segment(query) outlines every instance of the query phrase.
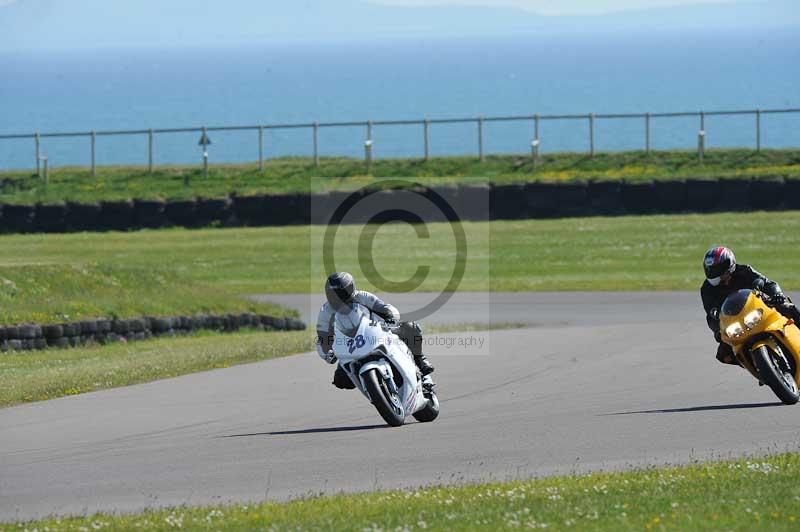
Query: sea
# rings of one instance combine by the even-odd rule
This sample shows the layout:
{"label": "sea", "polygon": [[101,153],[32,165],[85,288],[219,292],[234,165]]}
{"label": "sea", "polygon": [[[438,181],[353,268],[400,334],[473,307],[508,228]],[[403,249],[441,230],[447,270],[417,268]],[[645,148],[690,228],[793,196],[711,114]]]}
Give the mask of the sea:
{"label": "sea", "polygon": [[[800,108],[800,38],[795,30],[740,30],[508,36],[321,43],[279,43],[160,48],[146,47],[0,53],[0,135],[289,124],[576,114],[645,113]],[[375,158],[420,157],[425,150],[422,125],[373,126],[371,133]],[[706,116],[704,126],[706,147],[756,147],[755,115]],[[639,119],[597,119],[593,127],[596,151],[639,150],[645,146],[645,120]],[[483,123],[484,153],[529,153],[535,132],[533,120]],[[589,150],[589,119],[540,121],[540,152]],[[430,125],[428,135],[430,156],[478,154],[478,125],[471,123]],[[232,163],[258,160],[260,140],[257,131],[210,131],[209,161]],[[699,117],[654,117],[650,124],[651,149],[693,149],[698,145]],[[95,139],[97,165],[148,164],[148,135],[100,136]],[[154,164],[201,163],[198,131],[154,134]],[[265,129],[262,141],[264,158],[313,155],[313,129],[307,128]],[[320,127],[316,143],[320,156],[364,156],[366,126]],[[88,136],[42,137],[40,152],[54,166],[89,165],[92,142]],[[766,148],[800,147],[800,113],[761,115],[761,145]],[[32,138],[0,139],[0,170],[35,167],[35,143]]]}

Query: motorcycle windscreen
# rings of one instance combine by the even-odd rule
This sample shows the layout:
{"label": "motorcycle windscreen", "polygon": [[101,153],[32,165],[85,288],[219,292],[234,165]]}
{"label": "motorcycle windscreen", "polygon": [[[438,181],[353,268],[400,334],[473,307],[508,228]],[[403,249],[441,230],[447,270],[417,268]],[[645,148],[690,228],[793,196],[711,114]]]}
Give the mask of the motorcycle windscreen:
{"label": "motorcycle windscreen", "polygon": [[742,312],[752,292],[748,289],[742,289],[729,295],[724,302],[721,309],[721,314],[728,316],[736,316]]}

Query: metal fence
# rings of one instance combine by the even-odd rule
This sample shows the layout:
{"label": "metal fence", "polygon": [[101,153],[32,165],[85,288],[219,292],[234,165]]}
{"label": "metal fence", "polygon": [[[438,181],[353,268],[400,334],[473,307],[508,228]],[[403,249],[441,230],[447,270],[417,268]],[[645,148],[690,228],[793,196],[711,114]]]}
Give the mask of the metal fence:
{"label": "metal fence", "polygon": [[295,123],[240,126],[228,126],[95,131],[81,132],[56,132],[0,135],[0,140],[21,139],[33,139],[32,157],[38,175],[47,170],[48,160],[42,150],[41,141],[45,138],[83,137],[88,140],[87,154],[92,175],[96,175],[98,137],[115,136],[145,136],[147,141],[147,152],[142,154],[142,161],[146,160],[150,173],[155,169],[155,148],[157,136],[173,134],[195,133],[200,135],[198,143],[201,147],[204,167],[207,171],[209,158],[210,132],[253,132],[253,155],[257,153],[259,169],[263,170],[266,158],[265,131],[286,130],[308,130],[308,142],[312,150],[314,165],[320,165],[320,146],[319,133],[321,128],[341,128],[364,127],[363,145],[365,162],[368,166],[372,162],[374,148],[373,133],[376,128],[391,126],[417,127],[422,141],[422,151],[417,155],[426,160],[430,159],[431,131],[435,125],[450,124],[460,124],[474,128],[476,154],[482,162],[486,157],[484,125],[488,123],[501,122],[529,122],[531,126],[530,133],[530,155],[535,164],[545,142],[541,135],[541,123],[545,121],[566,121],[584,123],[586,128],[580,135],[585,135],[588,156],[594,156],[596,149],[596,123],[602,120],[643,120],[644,130],[641,147],[647,154],[653,149],[651,131],[653,121],[674,118],[694,118],[698,120],[696,133],[698,156],[703,157],[706,145],[706,118],[712,116],[726,116],[749,115],[753,116],[752,131],[752,147],[757,151],[762,150],[762,115],[800,113],[800,108],[762,109],[714,111],[643,113],[534,115],[436,119]]}

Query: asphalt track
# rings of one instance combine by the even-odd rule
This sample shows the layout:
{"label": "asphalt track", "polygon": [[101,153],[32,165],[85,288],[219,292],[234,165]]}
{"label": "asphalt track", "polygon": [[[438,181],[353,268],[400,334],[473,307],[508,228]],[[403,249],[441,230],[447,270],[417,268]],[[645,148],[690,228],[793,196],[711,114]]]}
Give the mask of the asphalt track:
{"label": "asphalt track", "polygon": [[696,294],[594,294],[467,294],[456,297],[430,321],[436,323],[477,321],[488,313],[495,322],[526,322],[527,328],[431,336],[428,351],[435,364],[442,414],[433,424],[410,422],[402,428],[386,428],[375,411],[357,392],[336,390],[329,384],[332,369],[311,353],[150,383],[0,410],[0,521],[100,511],[131,511],[158,506],[290,498],[310,494],[397,488],[433,484],[493,480],[681,462],[797,448],[800,437],[800,407],[780,406],[768,388],[760,388],[743,370],[718,364],[713,357],[713,340],[704,325]]}

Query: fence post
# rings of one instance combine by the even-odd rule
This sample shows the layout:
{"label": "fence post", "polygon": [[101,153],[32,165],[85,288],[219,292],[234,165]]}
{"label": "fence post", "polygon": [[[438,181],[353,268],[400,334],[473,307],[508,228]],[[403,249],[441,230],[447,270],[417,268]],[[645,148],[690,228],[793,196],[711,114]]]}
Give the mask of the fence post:
{"label": "fence post", "polygon": [[91,176],[96,178],[96,132],[92,130],[91,135]]}
{"label": "fence post", "polygon": [[424,160],[427,162],[429,159],[429,122],[427,118],[425,118],[423,123],[424,127]]}
{"label": "fence post", "polygon": [[535,172],[536,168],[536,162],[538,158],[539,142],[538,138],[535,138],[531,143],[531,154],[532,168],[532,172]]}
{"label": "fence post", "polygon": [[704,160],[705,140],[706,133],[705,128],[705,113],[701,111],[700,114],[700,130],[698,136],[698,153],[701,164]]}
{"label": "fence post", "polygon": [[316,122],[313,125],[313,142],[314,164],[318,168],[320,165],[318,138],[319,126]]}
{"label": "fence post", "polygon": [[705,130],[700,130],[698,136],[698,154],[700,162],[702,163],[704,159],[705,139]]}
{"label": "fence post", "polygon": [[590,151],[590,157],[593,158],[594,156],[595,150],[594,127],[594,114],[590,113],[588,116],[589,121]]}
{"label": "fence post", "polygon": [[152,128],[148,130],[148,173],[153,174],[153,141],[154,143],[153,129]]}
{"label": "fence post", "polygon": [[36,162],[36,167],[37,177],[41,177],[41,163],[40,140],[40,136],[39,132],[35,132],[35,140]]}
{"label": "fence post", "polygon": [[756,109],[756,149],[760,154],[761,148],[761,111]]}
{"label": "fence post", "polygon": [[650,125],[651,118],[650,113],[645,113],[645,148],[646,154],[650,155],[651,147],[651,128],[650,130],[651,124]]}
{"label": "fence post", "polygon": [[259,126],[258,131],[258,141],[259,147],[258,151],[259,155],[259,171],[264,172],[264,145],[263,141],[264,137],[264,130],[263,126]]}
{"label": "fence post", "polygon": [[370,172],[372,161],[372,144],[373,144],[371,139],[367,139],[364,144],[365,152],[366,173],[369,174]]}
{"label": "fence post", "polygon": [[[209,178],[208,177],[208,152],[207,145],[205,143],[202,147],[203,151],[203,174],[205,179]],[[205,125],[202,129],[202,138],[207,138],[207,133]]]}
{"label": "fence post", "polygon": [[477,120],[478,128],[478,137],[479,159],[481,163],[485,161],[483,141],[483,117],[479,117]]}
{"label": "fence post", "polygon": [[48,160],[48,158],[47,157],[42,157],[44,176],[44,184],[46,188],[49,182]]}

